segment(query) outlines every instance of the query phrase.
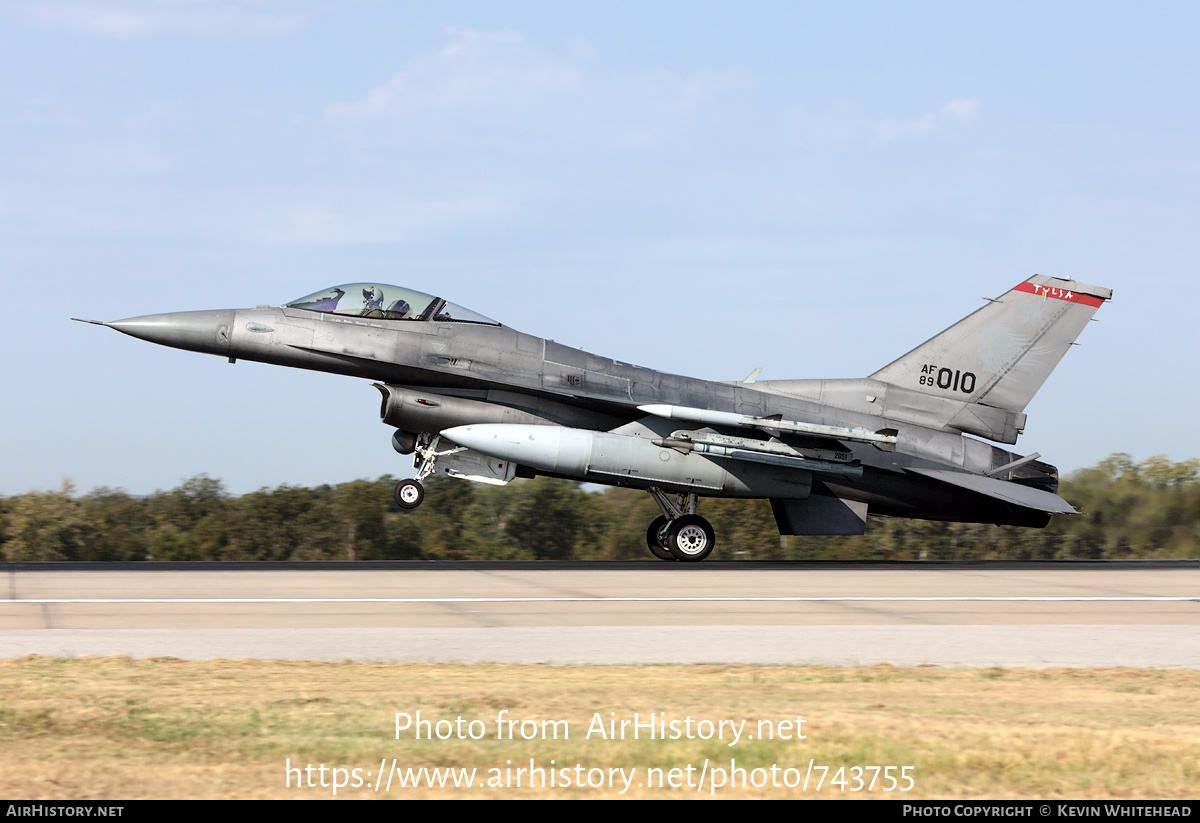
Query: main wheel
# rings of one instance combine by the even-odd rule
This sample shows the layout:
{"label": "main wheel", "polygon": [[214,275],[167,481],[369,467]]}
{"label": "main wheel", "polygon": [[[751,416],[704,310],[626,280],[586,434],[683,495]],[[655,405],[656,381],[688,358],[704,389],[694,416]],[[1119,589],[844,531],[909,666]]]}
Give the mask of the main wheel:
{"label": "main wheel", "polygon": [[675,561],[675,557],[665,545],[666,533],[670,521],[664,516],[660,516],[653,520],[648,528],[646,537],[649,550],[658,559],[669,561]]}
{"label": "main wheel", "polygon": [[698,562],[710,555],[715,545],[715,531],[707,520],[697,515],[684,515],[673,522],[668,531],[666,543],[673,556],[682,561]]}
{"label": "main wheel", "polygon": [[404,509],[414,509],[420,505],[423,500],[424,494],[423,486],[416,479],[408,479],[398,482],[394,489],[394,499],[398,506]]}

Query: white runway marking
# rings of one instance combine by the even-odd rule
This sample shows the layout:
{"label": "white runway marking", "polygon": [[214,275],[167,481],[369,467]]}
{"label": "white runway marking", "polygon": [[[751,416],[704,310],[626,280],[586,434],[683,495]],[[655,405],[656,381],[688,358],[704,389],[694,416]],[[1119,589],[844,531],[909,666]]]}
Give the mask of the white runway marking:
{"label": "white runway marking", "polygon": [[989,666],[1076,667],[1117,666],[1200,669],[1200,566],[1074,569],[1050,565],[1011,570],[974,567],[958,570],[923,568],[745,569],[646,576],[642,569],[502,569],[483,574],[457,568],[288,572],[287,567],[248,571],[60,570],[9,573],[9,607],[0,606],[0,659],[32,654],[78,656],[121,654],[135,657],[224,658],[593,664],[706,663]]}
{"label": "white runway marking", "polygon": [[255,604],[283,603],[306,604],[341,603],[391,603],[395,604],[450,603],[518,603],[613,602],[909,602],[1200,602],[1200,596],[832,596],[760,597],[575,597],[454,597],[432,598],[100,598],[78,599],[21,599],[0,601],[6,603],[29,604]]}

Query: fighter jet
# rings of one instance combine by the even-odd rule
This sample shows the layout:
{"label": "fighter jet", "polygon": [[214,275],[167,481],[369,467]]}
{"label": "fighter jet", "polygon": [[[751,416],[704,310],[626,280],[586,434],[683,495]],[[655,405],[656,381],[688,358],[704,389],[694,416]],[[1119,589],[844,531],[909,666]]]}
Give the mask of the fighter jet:
{"label": "fighter jet", "polygon": [[1057,492],[1058,472],[1035,453],[1022,456],[988,442],[1013,445],[1026,426],[1025,407],[1112,291],[1075,281],[1035,275],[864,379],[758,380],[759,368],[741,381],[711,381],[672,374],[610,359],[521,332],[434,295],[380,283],[350,283],[317,292],[280,306],[157,314],[98,324],[158,344],[227,357],[342,374],[372,380],[382,396],[380,420],[394,429],[391,444],[401,455],[414,455],[415,477],[398,482],[394,501],[404,510],[418,507],[424,496],[422,482],[434,473],[492,484],[540,475],[647,490],[662,512],[647,528],[648,550],[661,560],[702,561],[717,544],[713,528],[697,511],[699,497],[768,499],[782,535],[862,535],[868,514],[1044,528],[1053,514],[1077,513]]}

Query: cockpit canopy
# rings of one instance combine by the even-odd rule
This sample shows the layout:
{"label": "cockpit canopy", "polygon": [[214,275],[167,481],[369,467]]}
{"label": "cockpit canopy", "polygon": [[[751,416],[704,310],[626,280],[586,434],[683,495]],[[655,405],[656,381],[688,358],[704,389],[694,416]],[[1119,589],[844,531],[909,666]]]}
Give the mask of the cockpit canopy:
{"label": "cockpit canopy", "polygon": [[460,322],[500,325],[498,322],[440,298],[413,290],[392,285],[372,283],[351,283],[326,289],[284,304],[286,307],[342,315],[397,320]]}

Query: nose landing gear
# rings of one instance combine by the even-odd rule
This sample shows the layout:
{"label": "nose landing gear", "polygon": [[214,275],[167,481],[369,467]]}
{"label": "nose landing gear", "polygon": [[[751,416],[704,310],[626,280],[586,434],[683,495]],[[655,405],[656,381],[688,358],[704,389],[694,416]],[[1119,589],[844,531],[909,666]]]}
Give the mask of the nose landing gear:
{"label": "nose landing gear", "polygon": [[418,455],[414,460],[414,465],[418,470],[415,478],[401,480],[396,484],[393,494],[394,500],[400,508],[408,510],[415,509],[422,503],[424,496],[424,489],[421,482],[433,472],[438,457],[465,451],[461,446],[439,452],[437,448],[441,436],[425,433],[415,436],[415,442],[411,442],[411,449],[407,452],[401,450],[401,446],[408,447],[410,443],[409,433],[405,432],[403,438],[393,437],[393,445],[401,454],[414,452]]}

